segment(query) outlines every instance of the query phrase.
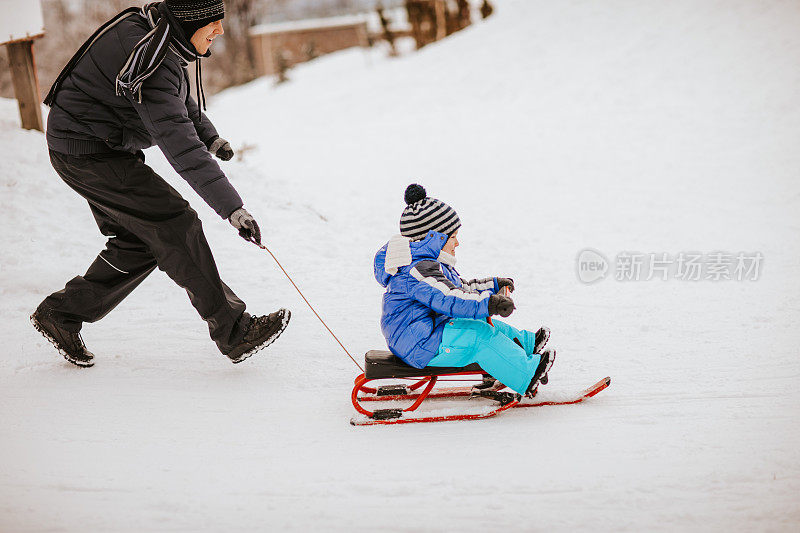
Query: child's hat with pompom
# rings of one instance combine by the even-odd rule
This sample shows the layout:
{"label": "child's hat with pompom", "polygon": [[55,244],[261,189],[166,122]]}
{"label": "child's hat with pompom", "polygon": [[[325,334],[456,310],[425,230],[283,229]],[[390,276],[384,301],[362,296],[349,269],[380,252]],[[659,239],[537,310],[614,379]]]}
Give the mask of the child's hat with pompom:
{"label": "child's hat with pompom", "polygon": [[462,226],[457,213],[452,207],[437,199],[427,197],[425,189],[420,184],[410,184],[405,191],[405,201],[407,205],[402,214],[400,221],[400,230],[402,235],[413,241],[422,240],[427,234],[431,230],[450,236]]}

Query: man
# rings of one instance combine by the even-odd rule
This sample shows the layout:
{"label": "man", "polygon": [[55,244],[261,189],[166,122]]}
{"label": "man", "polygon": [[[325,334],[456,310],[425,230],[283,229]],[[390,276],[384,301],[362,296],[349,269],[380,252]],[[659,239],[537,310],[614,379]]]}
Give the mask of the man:
{"label": "man", "polygon": [[246,240],[260,243],[260,229],[211,154],[227,162],[234,154],[229,143],[219,137],[214,127],[189,94],[188,62],[196,61],[199,104],[203,104],[200,58],[207,57],[214,39],[223,33],[224,4],[222,0],[168,0],[126,10],[102,26],[78,51],[60,75],[44,102],[52,107],[48,120],[47,138],[52,166],[67,185],[86,199],[102,234],[110,240],[85,274],[69,281],[64,289],[47,297],[30,317],[33,324],[69,362],[81,367],[93,366],[93,354],[87,350],[79,334],[82,323],[101,320],[158,266],[187,291],[192,304],[209,326],[210,334],[220,351],[237,364],[275,340],[287,326],[291,313],[283,308],[267,316],[249,316],[242,301],[221,280],[197,214],[173,188],[144,163],[143,149],[157,144],[178,173],[222,217],[228,220]]}

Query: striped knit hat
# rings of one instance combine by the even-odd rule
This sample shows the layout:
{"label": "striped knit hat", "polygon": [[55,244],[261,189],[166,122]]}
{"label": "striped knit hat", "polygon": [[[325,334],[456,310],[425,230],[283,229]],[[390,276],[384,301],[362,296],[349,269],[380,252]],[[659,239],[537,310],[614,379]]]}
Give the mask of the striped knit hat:
{"label": "striped knit hat", "polygon": [[422,240],[430,230],[436,231],[450,236],[461,227],[461,222],[455,210],[450,206],[439,200],[427,197],[425,189],[421,185],[412,184],[405,190],[405,200],[407,205],[402,214],[400,221],[400,230],[402,235],[413,241]]}
{"label": "striped knit hat", "polygon": [[197,30],[213,22],[223,19],[225,15],[225,8],[223,0],[166,0],[166,4],[170,11],[180,23],[188,41],[192,37]]}

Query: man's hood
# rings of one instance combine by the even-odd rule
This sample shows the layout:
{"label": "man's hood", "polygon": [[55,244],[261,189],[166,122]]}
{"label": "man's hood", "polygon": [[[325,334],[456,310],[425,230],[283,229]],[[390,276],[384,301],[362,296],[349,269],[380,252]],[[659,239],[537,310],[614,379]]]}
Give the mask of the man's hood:
{"label": "man's hood", "polygon": [[427,259],[438,261],[453,266],[455,265],[455,257],[442,250],[448,239],[447,235],[431,230],[424,239],[412,242],[408,238],[401,235],[395,235],[376,253],[374,264],[374,272],[376,280],[383,286],[387,286],[392,276],[396,275],[399,269],[420,260]]}

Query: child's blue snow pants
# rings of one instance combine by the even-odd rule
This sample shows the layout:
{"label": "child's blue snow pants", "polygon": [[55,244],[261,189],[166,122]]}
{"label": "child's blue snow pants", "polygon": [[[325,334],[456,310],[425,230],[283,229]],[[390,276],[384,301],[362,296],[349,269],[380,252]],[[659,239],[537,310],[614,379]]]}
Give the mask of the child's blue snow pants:
{"label": "child's blue snow pants", "polygon": [[[485,320],[452,318],[445,325],[442,341],[437,355],[429,362],[428,366],[449,367],[460,367],[476,363],[493,377],[508,387],[521,394],[525,393],[540,361],[540,355],[533,353],[535,342],[535,333],[525,330],[519,330],[499,320],[493,320],[494,326],[490,325]],[[520,340],[522,347],[513,341],[514,337]]]}

